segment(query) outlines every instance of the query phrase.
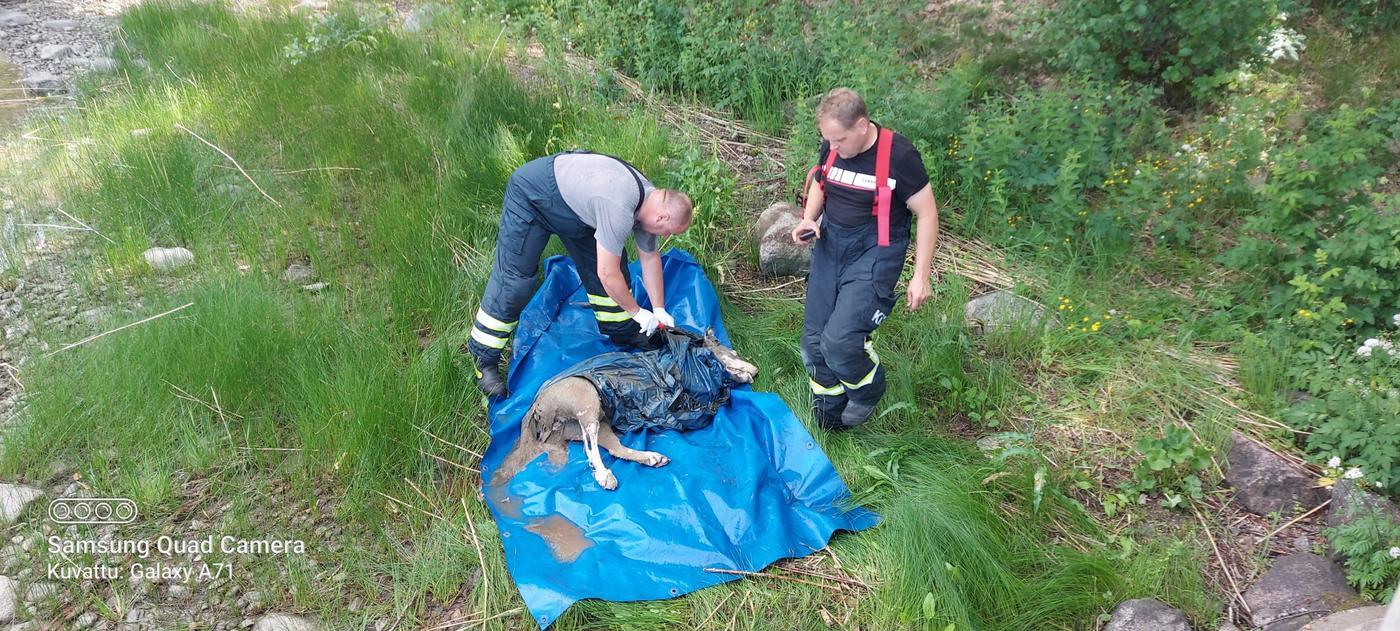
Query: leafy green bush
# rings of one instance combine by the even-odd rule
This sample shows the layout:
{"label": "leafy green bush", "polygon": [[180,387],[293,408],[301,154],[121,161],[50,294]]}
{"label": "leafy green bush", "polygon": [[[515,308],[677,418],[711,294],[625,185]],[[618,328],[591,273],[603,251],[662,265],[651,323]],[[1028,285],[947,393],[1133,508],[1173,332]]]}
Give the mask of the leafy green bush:
{"label": "leafy green bush", "polygon": [[1160,86],[1174,105],[1207,101],[1241,64],[1259,58],[1265,50],[1265,38],[1281,8],[1279,0],[1221,0],[1217,2],[1165,2],[1161,0],[1075,0],[1057,3],[1048,18],[1047,30],[1061,66],[1100,77],[1122,77]]}
{"label": "leafy green bush", "polygon": [[[1176,426],[1167,426],[1162,438],[1145,437],[1138,440],[1135,446],[1142,456],[1134,471],[1132,480],[1121,483],[1120,488],[1129,498],[1136,493],[1141,504],[1149,494],[1158,493],[1162,496],[1161,504],[1167,508],[1175,508],[1184,500],[1183,494],[1199,500],[1202,496],[1202,482],[1198,474],[1210,466],[1210,450],[1196,442],[1190,430]],[[1124,496],[1116,495],[1111,499],[1105,498],[1106,511],[1110,501],[1121,502]]]}
{"label": "leafy green bush", "polygon": [[1161,112],[1153,103],[1157,92],[1142,86],[1085,81],[1052,88],[1025,87],[1009,99],[989,99],[959,122],[942,156],[935,156],[935,187],[953,191],[960,200],[969,227],[1006,235],[1013,240],[1043,245],[1070,243],[1080,246],[1124,248],[1129,245],[1144,215],[1133,208],[1121,213],[1118,208],[1093,203],[1134,167],[1135,155],[1145,147],[1166,148]]}
{"label": "leafy green bush", "polygon": [[604,3],[575,0],[560,2],[500,0],[481,2],[490,9],[524,17],[520,23],[547,41],[562,41],[654,87],[701,98],[715,106],[730,109],[771,132],[782,128],[785,103],[843,84],[859,88],[893,84],[893,76],[908,72],[898,61],[898,47],[892,42],[872,39],[864,35],[888,20],[890,8],[855,8],[836,3],[813,12],[801,3],[771,3],[758,0],[726,0],[689,6],[656,0],[627,3]]}
{"label": "leafy green bush", "polygon": [[1400,300],[1400,195],[1386,190],[1391,185],[1384,175],[1395,166],[1394,139],[1400,136],[1400,104],[1380,109],[1339,107],[1333,114],[1314,120],[1295,141],[1280,143],[1271,155],[1261,155],[1263,180],[1255,190],[1254,212],[1243,220],[1243,237],[1220,260],[1269,282],[1268,308],[1273,315],[1268,335],[1287,356],[1284,372],[1290,385],[1316,396],[1285,412],[1284,417],[1296,427],[1311,432],[1306,445],[1317,453],[1338,455],[1358,465],[1391,492],[1400,491],[1400,436],[1392,419],[1400,418],[1400,398],[1395,397],[1397,363],[1388,348],[1381,347]]}
{"label": "leafy green bush", "polygon": [[319,13],[313,16],[307,33],[288,44],[284,50],[284,55],[293,64],[299,63],[307,57],[328,50],[350,50],[362,53],[373,51],[387,37],[389,25],[394,15],[392,8],[387,5],[352,4],[339,6],[334,12]]}
{"label": "leafy green bush", "polygon": [[1306,445],[1315,453],[1330,454],[1354,468],[1356,473],[1389,492],[1400,492],[1400,405],[1400,346],[1385,335],[1358,343],[1344,338],[1329,344],[1305,337],[1302,342],[1310,347],[1295,353],[1293,359],[1301,378],[1306,379],[1320,395],[1285,412],[1284,418],[1296,426],[1311,431]]}
{"label": "leafy green bush", "polygon": [[1400,103],[1382,110],[1350,108],[1344,105],[1317,126],[1316,135],[1303,135],[1297,142],[1281,149],[1266,165],[1266,180],[1258,191],[1257,212],[1246,219],[1240,243],[1223,257],[1224,262],[1240,269],[1255,269],[1275,280],[1272,305],[1288,312],[1309,313],[1329,326],[1376,327],[1389,314],[1386,310],[1400,303],[1400,277],[1395,272],[1400,266],[1400,195],[1377,190],[1387,183],[1382,174],[1397,160],[1388,147],[1400,136]]}
{"label": "leafy green bush", "polygon": [[1392,0],[1316,0],[1313,5],[1320,11],[1338,22],[1354,35],[1360,35],[1381,31],[1392,31],[1400,27],[1400,4]]}
{"label": "leafy green bush", "polygon": [[1397,580],[1400,576],[1400,524],[1396,524],[1390,517],[1378,511],[1373,511],[1341,527],[1325,528],[1323,533],[1336,549],[1346,557],[1344,564],[1348,582],[1355,587],[1366,597],[1382,603],[1389,603],[1394,596]]}

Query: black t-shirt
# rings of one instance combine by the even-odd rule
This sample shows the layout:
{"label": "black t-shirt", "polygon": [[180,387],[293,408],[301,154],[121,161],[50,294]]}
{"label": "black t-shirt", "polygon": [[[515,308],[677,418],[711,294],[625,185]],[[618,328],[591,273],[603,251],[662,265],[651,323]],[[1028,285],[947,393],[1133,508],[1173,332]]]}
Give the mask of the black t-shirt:
{"label": "black t-shirt", "polygon": [[[823,212],[828,219],[844,226],[858,226],[874,220],[875,175],[878,141],[867,150],[848,160],[838,155],[824,183],[825,202]],[[906,225],[910,214],[907,205],[907,199],[930,182],[920,154],[910,141],[898,133],[894,133],[891,148],[889,177],[893,180],[890,213],[891,226]],[[829,150],[829,143],[823,139],[820,145],[817,163],[819,167],[825,164]],[[820,167],[815,176],[817,180],[823,180]]]}

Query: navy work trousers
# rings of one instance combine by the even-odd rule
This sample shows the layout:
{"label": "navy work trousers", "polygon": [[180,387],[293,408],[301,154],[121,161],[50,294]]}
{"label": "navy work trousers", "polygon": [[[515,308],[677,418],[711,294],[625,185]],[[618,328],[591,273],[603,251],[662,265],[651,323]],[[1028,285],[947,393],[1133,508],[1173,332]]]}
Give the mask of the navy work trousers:
{"label": "navy work trousers", "polygon": [[[495,366],[518,322],[519,315],[535,291],[540,259],[551,235],[558,236],[575,265],[595,315],[600,332],[619,345],[632,343],[640,333],[640,327],[607,293],[597,273],[597,245],[593,228],[583,222],[560,195],[554,173],[555,154],[530,161],[513,172],[508,181],[504,198],[493,267],[476,317],[468,346],[479,365]],[[624,280],[630,284],[625,251],[620,264]]]}
{"label": "navy work trousers", "polygon": [[814,244],[807,285],[801,346],[803,361],[809,373],[815,419],[825,428],[842,428],[841,415],[850,402],[872,409],[886,390],[885,374],[872,343],[872,333],[891,313],[896,300],[895,289],[905,261],[909,238],[909,225],[891,225],[890,246],[878,246],[876,221],[850,228],[824,219],[820,238]]}

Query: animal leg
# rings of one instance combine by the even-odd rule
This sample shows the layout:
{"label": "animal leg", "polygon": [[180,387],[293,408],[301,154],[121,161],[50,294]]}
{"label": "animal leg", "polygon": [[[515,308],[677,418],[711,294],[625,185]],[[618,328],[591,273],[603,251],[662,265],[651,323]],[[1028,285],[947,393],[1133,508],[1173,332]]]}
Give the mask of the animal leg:
{"label": "animal leg", "polygon": [[603,488],[607,490],[614,490],[617,486],[617,480],[614,474],[606,467],[601,458],[598,439],[599,431],[598,410],[581,410],[579,416],[579,423],[585,451],[596,482]]}
{"label": "animal leg", "polygon": [[640,451],[623,446],[618,437],[608,424],[604,423],[599,426],[597,437],[599,444],[615,457],[655,467],[663,466],[669,463],[669,459],[663,454],[652,451]]}

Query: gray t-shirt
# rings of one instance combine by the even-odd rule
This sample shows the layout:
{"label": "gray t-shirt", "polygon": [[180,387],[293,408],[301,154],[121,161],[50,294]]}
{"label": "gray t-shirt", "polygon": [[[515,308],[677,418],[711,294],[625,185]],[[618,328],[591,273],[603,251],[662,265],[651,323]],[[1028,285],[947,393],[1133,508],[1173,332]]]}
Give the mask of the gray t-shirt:
{"label": "gray t-shirt", "polygon": [[[640,203],[655,187],[644,176],[615,159],[601,154],[579,153],[558,155],[554,162],[554,172],[559,191],[563,199],[585,224],[594,228],[597,241],[608,252],[622,256],[628,232],[634,235],[638,249],[647,252],[655,252],[657,248],[657,237],[644,231],[633,213]],[[642,198],[638,197],[636,180],[633,173],[640,177],[643,189]]]}

